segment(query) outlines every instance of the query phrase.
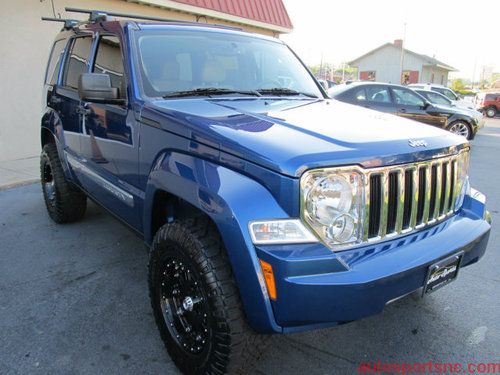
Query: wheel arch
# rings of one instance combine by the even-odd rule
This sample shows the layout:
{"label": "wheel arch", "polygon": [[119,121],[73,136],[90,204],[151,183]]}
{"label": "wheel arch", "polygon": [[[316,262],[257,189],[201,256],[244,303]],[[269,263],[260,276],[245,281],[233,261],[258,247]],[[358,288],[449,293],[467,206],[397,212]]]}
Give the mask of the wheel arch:
{"label": "wheel arch", "polygon": [[[239,173],[206,160],[190,155],[174,152],[166,152],[160,156],[149,176],[145,195],[143,224],[145,241],[150,245],[157,230],[167,222],[195,214],[206,215],[214,224],[221,236],[231,264],[249,323],[258,332],[282,332],[281,328],[276,324],[269,299],[266,292],[258,259],[248,231],[248,221],[264,218],[284,218],[288,216],[275,200],[267,189],[252,179]],[[249,204],[250,199],[256,204]]]}

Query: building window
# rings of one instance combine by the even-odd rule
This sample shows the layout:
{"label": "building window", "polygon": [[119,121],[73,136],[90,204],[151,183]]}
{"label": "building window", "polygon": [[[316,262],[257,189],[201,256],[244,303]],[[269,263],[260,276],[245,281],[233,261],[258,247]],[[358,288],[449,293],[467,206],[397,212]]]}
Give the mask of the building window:
{"label": "building window", "polygon": [[414,71],[406,70],[407,71],[403,71],[401,79],[401,84],[406,85],[411,84],[418,83],[419,72],[418,71]]}
{"label": "building window", "polygon": [[376,72],[374,71],[361,71],[360,74],[360,80],[365,81],[375,81],[376,79]]}

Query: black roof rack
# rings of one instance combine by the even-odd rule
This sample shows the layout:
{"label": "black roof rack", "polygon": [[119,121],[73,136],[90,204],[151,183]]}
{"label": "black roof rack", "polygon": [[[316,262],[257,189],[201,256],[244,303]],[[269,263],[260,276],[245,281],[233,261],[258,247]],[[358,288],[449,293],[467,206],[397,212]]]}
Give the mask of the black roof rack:
{"label": "black roof rack", "polygon": [[[139,15],[124,13],[103,11],[99,10],[92,10],[77,8],[65,7],[65,11],[69,12],[89,14],[89,22],[96,22],[105,21],[107,16],[127,18],[152,21],[167,22],[196,25],[200,25],[200,23],[195,22],[178,20],[174,19],[169,19],[158,17],[154,17]],[[230,29],[237,30],[241,31],[241,28],[223,25],[211,24],[206,25],[212,26]]]}
{"label": "black roof rack", "polygon": [[41,17],[41,20],[44,21],[60,22],[64,22],[63,30],[64,29],[66,29],[67,30],[72,28],[77,25],[80,21],[78,20],[71,19],[67,19],[48,17]]}

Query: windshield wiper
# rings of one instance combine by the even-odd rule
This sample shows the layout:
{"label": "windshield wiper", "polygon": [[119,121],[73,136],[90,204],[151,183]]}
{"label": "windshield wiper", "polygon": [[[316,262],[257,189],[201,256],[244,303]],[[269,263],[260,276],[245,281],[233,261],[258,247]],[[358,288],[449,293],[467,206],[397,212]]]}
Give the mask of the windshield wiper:
{"label": "windshield wiper", "polygon": [[190,90],[180,91],[176,91],[165,94],[162,98],[169,98],[191,96],[207,96],[216,95],[235,94],[239,94],[257,96],[262,96],[262,94],[257,91],[247,90],[236,90],[232,89],[211,87],[205,88],[198,88]]}
{"label": "windshield wiper", "polygon": [[266,95],[279,95],[277,96],[284,95],[303,95],[312,98],[318,98],[316,95],[309,93],[302,92],[282,87],[276,87],[274,88],[262,89],[256,90],[260,93]]}

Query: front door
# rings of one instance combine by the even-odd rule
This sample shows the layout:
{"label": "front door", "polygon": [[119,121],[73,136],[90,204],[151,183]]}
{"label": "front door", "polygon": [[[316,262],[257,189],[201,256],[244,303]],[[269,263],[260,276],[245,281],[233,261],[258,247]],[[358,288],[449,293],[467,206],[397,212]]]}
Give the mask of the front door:
{"label": "front door", "polygon": [[97,41],[97,47],[91,71],[95,73],[109,74],[112,86],[118,88],[120,97],[125,100],[123,104],[109,104],[82,102],[86,114],[82,119],[82,126],[81,151],[84,167],[89,173],[85,180],[85,188],[103,205],[138,229],[142,226],[138,210],[142,195],[137,187],[138,169],[138,128],[133,113],[129,108],[127,101],[127,86],[120,39],[116,36],[110,35],[101,35]]}
{"label": "front door", "polygon": [[446,123],[448,117],[437,112],[431,111],[427,111],[427,106],[426,102],[422,97],[411,90],[401,87],[391,87],[393,97],[397,112],[397,115],[424,123],[440,127],[443,127]]}

